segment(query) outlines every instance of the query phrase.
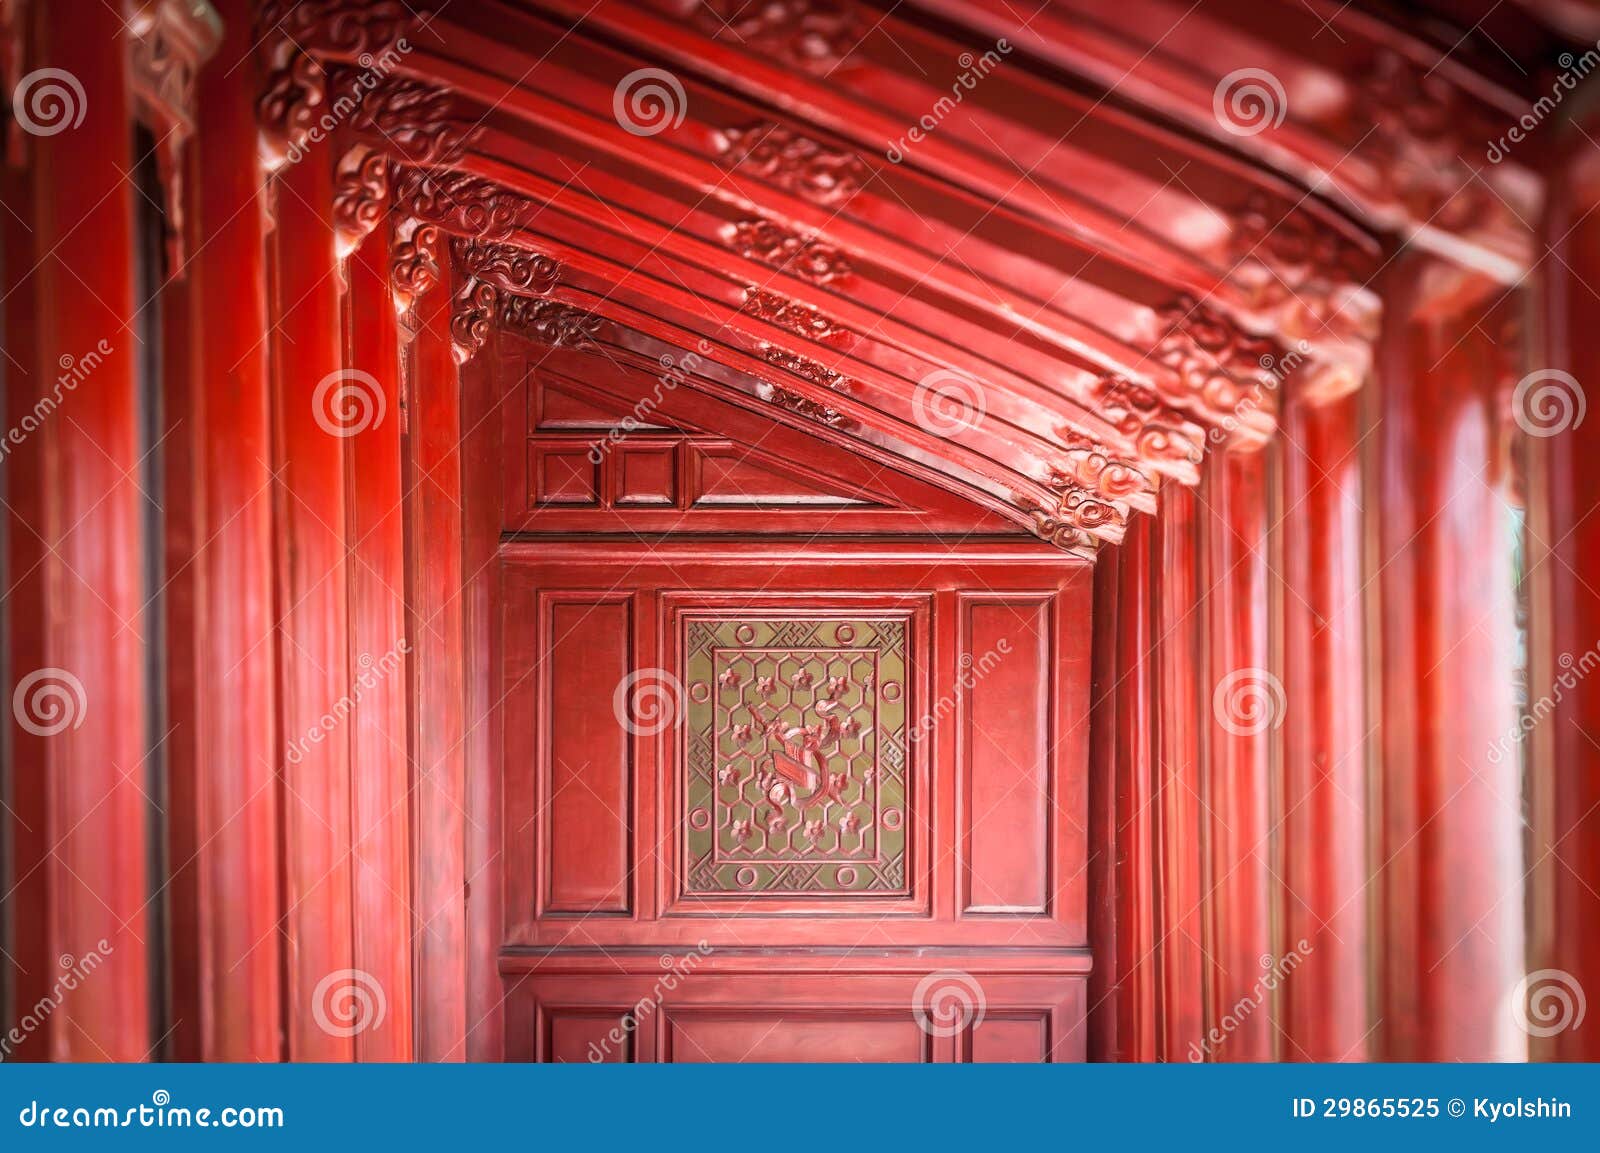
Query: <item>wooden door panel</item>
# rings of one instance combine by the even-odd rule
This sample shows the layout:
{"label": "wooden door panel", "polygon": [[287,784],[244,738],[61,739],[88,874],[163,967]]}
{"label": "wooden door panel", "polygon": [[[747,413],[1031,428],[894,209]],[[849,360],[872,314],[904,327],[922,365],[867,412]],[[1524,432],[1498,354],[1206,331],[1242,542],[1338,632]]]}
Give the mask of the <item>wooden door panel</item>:
{"label": "wooden door panel", "polygon": [[[1080,1060],[1084,978],[1089,968],[1084,909],[1090,569],[1078,561],[1019,542],[936,548],[904,540],[816,545],[673,539],[641,545],[592,540],[502,544],[505,926],[500,966],[508,987],[507,1054],[528,1060],[686,1060]],[[956,1036],[929,1031],[916,1015],[921,981],[944,969],[983,986],[991,1023]],[[659,964],[702,949],[711,961],[663,994]]]}

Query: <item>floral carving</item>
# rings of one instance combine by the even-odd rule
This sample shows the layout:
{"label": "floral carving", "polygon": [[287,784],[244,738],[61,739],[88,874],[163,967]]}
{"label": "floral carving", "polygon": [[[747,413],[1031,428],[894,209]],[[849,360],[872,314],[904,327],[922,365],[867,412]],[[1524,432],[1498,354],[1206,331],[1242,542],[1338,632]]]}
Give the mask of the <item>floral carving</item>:
{"label": "floral carving", "polygon": [[436,225],[415,225],[408,236],[395,245],[391,258],[391,281],[399,304],[404,312],[409,312],[415,301],[436,286],[441,277],[444,239]]}
{"label": "floral carving", "polygon": [[1035,535],[1061,549],[1072,551],[1088,550],[1094,548],[1094,538],[1088,533],[1075,526],[1068,518],[1051,512],[1030,501],[1022,500],[1018,504],[1029,516],[1029,527]]}
{"label": "floral carving", "polygon": [[787,65],[824,75],[842,64],[871,28],[860,5],[852,0],[761,0],[755,4],[745,0],[691,0],[694,22],[712,37],[745,47],[755,55],[774,58]]}
{"label": "floral carving", "polygon": [[502,327],[545,345],[578,349],[595,349],[605,322],[601,316],[545,297],[531,297],[514,294],[503,294],[499,310],[499,322]]}
{"label": "floral carving", "polygon": [[853,427],[854,422],[844,413],[828,405],[811,399],[799,393],[781,386],[763,382],[758,386],[757,393],[762,399],[769,403],[806,418],[836,428],[845,429]]}
{"label": "floral carving", "polygon": [[815,236],[804,236],[784,228],[773,221],[758,218],[740,221],[728,227],[725,233],[728,246],[745,258],[757,261],[817,285],[824,285],[848,276],[853,272],[850,261],[840,250]]}
{"label": "floral carving", "polygon": [[846,341],[853,335],[850,331],[812,306],[793,301],[780,295],[755,286],[748,286],[744,291],[745,296],[741,309],[742,313],[814,341],[836,344]]}
{"label": "floral carving", "polygon": [[762,356],[767,363],[784,369],[809,381],[841,391],[848,391],[849,379],[817,361],[768,345],[762,347]]}
{"label": "floral carving", "polygon": [[536,251],[502,243],[488,242],[468,237],[457,237],[452,240],[452,250],[458,268],[464,276],[487,282],[502,290],[528,295],[544,295],[554,288],[560,276],[560,264],[551,257]]}
{"label": "floral carving", "polygon": [[1155,511],[1154,489],[1149,480],[1135,465],[1114,456],[1104,446],[1079,434],[1073,434],[1066,438],[1064,468],[1051,470],[1048,483],[1053,491],[1082,490],[1108,501],[1119,501],[1146,512]]}
{"label": "floral carving", "polygon": [[447,90],[404,77],[378,77],[370,72],[335,67],[330,73],[330,115],[372,144],[414,166],[433,167],[450,165],[462,158],[481,131],[481,125],[460,115],[455,97]]}
{"label": "floral carving", "polygon": [[856,153],[826,144],[773,121],[763,121],[741,128],[726,129],[721,135],[722,162],[817,204],[835,206],[851,198],[871,178],[867,166]]}

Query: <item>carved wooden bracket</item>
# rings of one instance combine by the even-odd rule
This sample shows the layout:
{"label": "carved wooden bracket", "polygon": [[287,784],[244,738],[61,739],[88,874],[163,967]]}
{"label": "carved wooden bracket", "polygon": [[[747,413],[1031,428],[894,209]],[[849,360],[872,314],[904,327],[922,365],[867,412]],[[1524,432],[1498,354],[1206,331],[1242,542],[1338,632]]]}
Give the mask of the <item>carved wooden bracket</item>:
{"label": "carved wooden bracket", "polygon": [[[560,265],[548,255],[511,245],[458,236],[452,239],[451,246],[461,286],[452,303],[451,328],[454,354],[458,364],[464,364],[483,346],[499,308],[501,295],[505,294],[525,299],[547,295],[556,285],[560,272]],[[518,317],[526,315],[526,306],[519,306]]]}
{"label": "carved wooden bracket", "polygon": [[1278,375],[1282,370],[1283,356],[1275,343],[1249,335],[1215,309],[1184,295],[1156,312],[1156,337],[1150,359],[1175,374],[1175,390],[1164,398],[1174,406],[1186,410],[1230,442],[1246,444],[1266,442],[1276,425]]}
{"label": "carved wooden bracket", "polygon": [[1167,404],[1154,389],[1119,376],[1104,376],[1095,380],[1082,399],[1104,419],[1134,442],[1139,463],[1151,471],[1186,485],[1197,484],[1206,441],[1205,431],[1180,411]]}
{"label": "carved wooden bracket", "polygon": [[170,275],[184,276],[185,189],[183,185],[183,150],[195,131],[195,77],[201,65],[213,55],[222,37],[221,19],[206,0],[147,0],[133,8],[126,25],[130,38],[130,82],[138,113],[157,138],[156,155],[158,173],[165,195],[165,225]]}

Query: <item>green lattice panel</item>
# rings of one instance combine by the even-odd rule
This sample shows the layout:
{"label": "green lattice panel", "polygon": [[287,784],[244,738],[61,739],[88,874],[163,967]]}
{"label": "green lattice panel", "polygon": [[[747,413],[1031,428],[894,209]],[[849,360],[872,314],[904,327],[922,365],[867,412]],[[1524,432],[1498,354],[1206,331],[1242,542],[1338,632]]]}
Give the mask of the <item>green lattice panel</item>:
{"label": "green lattice panel", "polygon": [[687,690],[685,833],[688,893],[820,894],[905,892],[908,813],[908,661],[906,620],[843,616],[819,618],[690,619],[686,624],[683,681]]}

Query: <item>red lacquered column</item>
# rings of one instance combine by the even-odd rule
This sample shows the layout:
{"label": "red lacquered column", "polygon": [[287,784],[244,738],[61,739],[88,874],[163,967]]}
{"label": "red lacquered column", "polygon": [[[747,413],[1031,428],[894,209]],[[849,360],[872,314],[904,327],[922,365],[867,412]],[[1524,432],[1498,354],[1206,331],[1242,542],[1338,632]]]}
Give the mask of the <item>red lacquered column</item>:
{"label": "red lacquered column", "polygon": [[1281,879],[1279,953],[1295,962],[1278,986],[1283,1060],[1361,1060],[1367,1057],[1368,782],[1362,551],[1363,547],[1359,394],[1314,404],[1291,392],[1283,417],[1281,444],[1283,507],[1281,524],[1282,582],[1278,595],[1283,624],[1283,683],[1290,712],[1283,733],[1283,783],[1278,813]]}
{"label": "red lacquered column", "polygon": [[1273,672],[1268,630],[1267,453],[1259,450],[1214,452],[1207,460],[1200,497],[1205,551],[1202,582],[1207,640],[1206,672],[1199,687],[1207,732],[1206,766],[1202,786],[1205,851],[1207,1019],[1205,1052],[1211,1060],[1260,1061],[1272,1058],[1271,989],[1279,963],[1274,954],[1269,915],[1269,812],[1271,744],[1284,720],[1283,688]]}
{"label": "red lacquered column", "polygon": [[156,639],[143,616],[139,479],[138,336],[133,273],[132,125],[125,72],[127,42],[116,10],[93,0],[66,0],[38,13],[36,66],[65,70],[82,86],[81,123],[31,139],[36,215],[39,380],[54,383],[66,368],[78,381],[43,425],[46,553],[43,564],[48,610],[43,669],[14,669],[18,681],[30,676],[34,718],[45,729],[50,801],[50,957],[81,959],[94,952],[104,959],[49,1016],[50,1052],[57,1060],[142,1060],[151,1049],[148,972],[145,651]]}
{"label": "red lacquered column", "polygon": [[411,578],[415,673],[414,743],[418,857],[416,861],[417,1005],[417,1058],[424,1060],[466,1060],[467,996],[465,858],[465,780],[462,559],[461,409],[450,331],[451,281],[447,250],[435,256],[441,281],[412,303],[416,332],[411,342],[407,390],[413,407],[409,432],[412,500],[409,514],[416,566]]}
{"label": "red lacquered column", "polygon": [[1523,886],[1525,872],[1520,771],[1515,758],[1494,755],[1499,742],[1516,729],[1516,603],[1504,351],[1510,339],[1506,310],[1490,307],[1499,290],[1439,263],[1416,259],[1397,264],[1385,289],[1385,325],[1374,388],[1376,463],[1374,578],[1381,602],[1375,643],[1381,670],[1374,893],[1377,903],[1377,1055],[1396,1060],[1515,1059],[1526,1053],[1526,1037],[1507,1008],[1508,998],[1524,972]]}
{"label": "red lacquered column", "polygon": [[199,380],[195,443],[205,495],[200,504],[200,633],[196,658],[207,687],[199,696],[201,769],[198,780],[202,1050],[205,1060],[273,1061],[282,1054],[282,1002],[278,883],[278,789],[276,777],[271,425],[268,380],[267,292],[256,125],[251,84],[228,68],[250,52],[249,3],[230,0],[219,5],[226,36],[214,60],[200,75],[194,192],[197,241],[191,252],[191,292],[198,305]]}
{"label": "red lacquered column", "polygon": [[355,1052],[346,1013],[364,1013],[361,975],[352,973],[350,718],[351,656],[349,652],[345,526],[347,441],[364,416],[359,382],[345,374],[340,337],[340,279],[332,221],[333,161],[327,144],[315,144],[276,177],[274,389],[279,469],[277,536],[285,894],[284,934],[287,948],[288,1056],[295,1060],[350,1060]]}

